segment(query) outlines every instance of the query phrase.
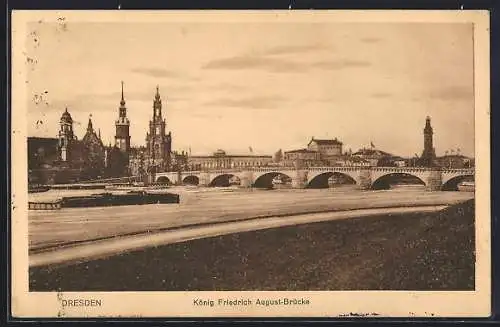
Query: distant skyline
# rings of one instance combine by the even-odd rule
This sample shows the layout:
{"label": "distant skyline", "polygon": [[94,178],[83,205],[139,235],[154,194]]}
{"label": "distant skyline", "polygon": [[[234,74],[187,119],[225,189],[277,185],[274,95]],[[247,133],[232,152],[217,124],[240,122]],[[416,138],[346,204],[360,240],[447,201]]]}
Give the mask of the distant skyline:
{"label": "distant skyline", "polygon": [[127,115],[131,122],[131,141],[134,146],[144,145],[156,89],[159,84],[167,128],[173,135],[172,149],[182,151],[192,150],[192,154],[209,154],[220,148],[231,154],[249,154],[252,147],[254,154],[272,154],[280,148],[284,151],[306,147],[311,138],[337,138],[344,143],[344,150],[370,147],[371,141],[378,149],[402,156],[420,155],[423,148],[423,131],[426,116],[431,116],[434,133],[434,145],[439,156],[448,150],[460,148],[463,155],[474,156],[473,30],[471,24],[419,23],[204,23],[74,23],[58,24],[41,22],[30,24],[30,33],[27,38],[28,76],[28,134],[32,136],[55,137],[59,129],[59,118],[67,106],[75,122],[75,133],[81,140],[91,114],[95,130],[100,129],[104,144],[113,143],[121,91],[121,81],[124,81]]}

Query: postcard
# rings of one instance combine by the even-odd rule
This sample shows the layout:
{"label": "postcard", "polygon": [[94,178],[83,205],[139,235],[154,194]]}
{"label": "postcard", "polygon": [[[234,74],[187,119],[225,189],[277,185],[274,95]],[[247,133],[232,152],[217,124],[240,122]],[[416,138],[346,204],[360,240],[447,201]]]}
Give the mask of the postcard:
{"label": "postcard", "polygon": [[488,11],[291,11],[113,11],[16,11],[12,12],[11,231],[12,316],[21,318],[130,317],[488,317],[491,309],[489,34]]}

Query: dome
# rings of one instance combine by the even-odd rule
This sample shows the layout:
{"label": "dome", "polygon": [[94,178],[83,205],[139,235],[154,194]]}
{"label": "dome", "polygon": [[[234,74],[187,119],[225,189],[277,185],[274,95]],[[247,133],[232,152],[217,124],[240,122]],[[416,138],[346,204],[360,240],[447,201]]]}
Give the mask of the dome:
{"label": "dome", "polygon": [[219,149],[213,154],[216,156],[225,156],[226,154],[224,150],[220,149]]}
{"label": "dome", "polygon": [[63,122],[69,123],[73,123],[72,117],[71,116],[67,109],[67,107],[61,117],[60,121]]}

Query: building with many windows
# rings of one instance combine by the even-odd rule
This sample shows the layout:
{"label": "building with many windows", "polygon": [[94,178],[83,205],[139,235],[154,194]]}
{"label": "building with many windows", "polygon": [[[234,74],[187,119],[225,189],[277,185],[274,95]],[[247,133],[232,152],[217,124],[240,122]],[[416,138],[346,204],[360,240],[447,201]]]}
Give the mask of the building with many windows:
{"label": "building with many windows", "polygon": [[307,150],[318,152],[320,156],[320,160],[327,161],[332,160],[336,160],[340,156],[342,156],[342,143],[337,138],[333,139],[315,139],[313,136],[307,146]]}
{"label": "building with many windows", "polygon": [[211,155],[207,156],[187,156],[187,164],[190,170],[196,170],[223,169],[250,167],[263,167],[272,164],[273,160],[272,155],[228,155],[224,150],[220,149]]}
{"label": "building with many windows", "polygon": [[297,149],[299,150],[284,151],[284,166],[293,166],[296,162],[300,161],[303,165],[308,166],[317,166],[321,163],[321,159],[320,152],[312,150],[306,149]]}
{"label": "building with many windows", "polygon": [[312,137],[306,148],[287,151],[284,152],[284,164],[287,166],[299,165],[304,166],[326,166],[339,165],[338,163],[343,157],[342,149],[343,143],[336,138],[334,139],[316,139]]}

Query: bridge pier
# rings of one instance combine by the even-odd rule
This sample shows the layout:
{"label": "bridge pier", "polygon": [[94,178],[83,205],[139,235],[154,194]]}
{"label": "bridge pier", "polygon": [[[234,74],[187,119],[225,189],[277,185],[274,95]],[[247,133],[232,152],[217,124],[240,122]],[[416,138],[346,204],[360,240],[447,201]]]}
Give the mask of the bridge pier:
{"label": "bridge pier", "polygon": [[307,185],[307,171],[305,170],[297,170],[295,176],[292,176],[292,188],[300,188],[298,189],[305,188]]}
{"label": "bridge pier", "polygon": [[432,170],[430,171],[426,181],[426,190],[429,191],[437,191],[441,190],[442,184],[442,171],[439,169],[435,169],[437,170]]}
{"label": "bridge pier", "polygon": [[367,190],[371,189],[372,186],[371,169],[367,168],[362,168],[359,173],[359,186],[358,184],[359,189],[363,190]]}
{"label": "bridge pier", "polygon": [[253,180],[253,172],[249,171],[245,171],[240,177],[240,187],[244,188],[248,188],[252,187],[254,181]]}
{"label": "bridge pier", "polygon": [[205,187],[209,186],[209,185],[211,181],[210,174],[205,172],[201,172],[199,178],[199,186],[205,186]]}

